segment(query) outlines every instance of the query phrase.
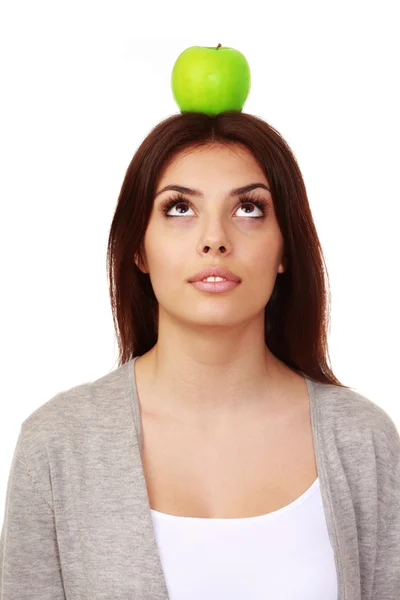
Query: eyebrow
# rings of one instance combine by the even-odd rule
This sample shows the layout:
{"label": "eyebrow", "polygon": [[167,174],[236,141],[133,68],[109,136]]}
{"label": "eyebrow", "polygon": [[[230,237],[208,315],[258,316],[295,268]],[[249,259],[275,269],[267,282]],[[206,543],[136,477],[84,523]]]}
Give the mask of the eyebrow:
{"label": "eyebrow", "polygon": [[[203,197],[204,195],[200,190],[189,188],[184,186],[176,185],[167,185],[158,192],[155,196],[156,197],[163,192],[169,190],[177,191],[192,196]],[[270,191],[266,185],[262,183],[253,183],[238,188],[234,188],[229,192],[229,196],[231,197],[246,193],[256,188],[263,188]]]}

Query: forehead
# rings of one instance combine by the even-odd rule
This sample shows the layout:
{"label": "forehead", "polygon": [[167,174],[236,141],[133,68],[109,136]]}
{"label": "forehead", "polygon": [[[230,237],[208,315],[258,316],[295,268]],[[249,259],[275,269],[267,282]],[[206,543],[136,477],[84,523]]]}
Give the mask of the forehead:
{"label": "forehead", "polygon": [[188,178],[194,185],[196,181],[201,188],[201,182],[208,180],[225,179],[229,178],[229,182],[238,181],[238,185],[246,183],[249,177],[256,177],[258,181],[264,181],[268,186],[268,182],[263,171],[252,154],[245,146],[236,145],[209,145],[204,147],[187,149],[174,156],[165,168],[159,181],[158,189],[166,183],[189,183]]}

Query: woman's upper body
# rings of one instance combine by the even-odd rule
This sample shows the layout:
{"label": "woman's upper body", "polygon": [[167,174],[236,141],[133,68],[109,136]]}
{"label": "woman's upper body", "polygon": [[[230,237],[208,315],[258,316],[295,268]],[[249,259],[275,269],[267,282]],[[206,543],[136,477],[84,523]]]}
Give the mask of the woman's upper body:
{"label": "woman's upper body", "polygon": [[[131,162],[122,187],[109,238],[111,286],[123,365],[105,376],[57,394],[23,421],[10,472],[0,547],[0,597],[4,599],[177,600],[200,597],[262,598],[348,600],[396,600],[400,589],[400,436],[391,418],[375,404],[339,383],[326,362],[327,332],[326,288],[320,247],[297,162],[275,130],[251,115],[223,114],[211,119],[197,113],[168,118],[148,136]],[[195,284],[196,272],[218,267],[235,282]],[[157,347],[146,376],[135,379],[135,360]]]}
{"label": "woman's upper body", "polygon": [[[338,600],[396,600],[400,587],[400,436],[392,420],[380,407],[354,391],[306,378],[318,479],[294,505],[276,513],[256,516],[261,526],[251,529],[251,520],[204,521],[204,526],[195,520],[186,525],[179,519],[161,523],[150,504],[141,455],[143,445],[142,426],[133,359],[101,378],[61,392],[32,413],[22,424],[11,468],[0,545],[0,597],[6,600],[36,598],[43,600],[86,598],[120,600],[130,597],[145,600],[183,597],[174,584],[179,566],[172,553],[182,556],[183,541],[171,540],[171,533],[204,536],[214,534],[218,539],[214,548],[221,551],[223,540],[232,542],[230,551],[218,557],[210,541],[210,555],[221,563],[199,561],[204,556],[205,544],[180,567],[192,570],[183,572],[181,582],[187,586],[187,596],[196,595],[196,581],[185,576],[190,573],[203,583],[209,578],[230,590],[226,575],[230,564],[236,569],[231,581],[244,577],[238,597],[246,597],[246,590],[257,591],[257,577],[261,584],[281,573],[282,591],[286,589],[283,574],[297,586],[298,596],[311,597],[313,584],[334,596],[336,587]],[[232,544],[234,539],[248,542],[252,547],[241,557],[259,558],[255,572],[247,562],[240,566]],[[294,531],[303,532],[296,541],[296,554],[291,554],[288,543]],[[312,571],[311,549],[321,552]],[[238,437],[234,442],[236,455],[244,440]],[[272,563],[265,560],[261,574],[261,550]],[[271,534],[262,547],[260,534]],[[279,532],[286,544],[278,549]]]}

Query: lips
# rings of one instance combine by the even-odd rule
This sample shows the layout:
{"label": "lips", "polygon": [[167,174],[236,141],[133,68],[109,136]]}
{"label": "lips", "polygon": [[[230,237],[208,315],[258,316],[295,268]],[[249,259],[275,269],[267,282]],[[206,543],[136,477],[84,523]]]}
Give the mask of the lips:
{"label": "lips", "polygon": [[239,277],[229,270],[225,268],[216,266],[214,267],[209,267],[204,269],[193,276],[189,280],[191,283],[205,279],[208,277],[220,277],[228,281],[232,281],[238,283],[242,280]]}

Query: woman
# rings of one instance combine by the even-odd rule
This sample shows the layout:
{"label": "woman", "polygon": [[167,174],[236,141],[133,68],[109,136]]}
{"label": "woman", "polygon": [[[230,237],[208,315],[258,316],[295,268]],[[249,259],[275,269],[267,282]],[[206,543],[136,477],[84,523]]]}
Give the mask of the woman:
{"label": "woman", "polygon": [[[123,183],[109,237],[108,262],[112,308],[120,352],[118,368],[99,379],[61,392],[29,416],[22,425],[10,473],[0,548],[0,598],[179,599],[219,598],[307,600],[395,600],[400,594],[400,436],[391,418],[377,405],[338,381],[327,363],[328,310],[323,257],[301,174],[292,152],[277,131],[256,116],[227,111],[214,117],[199,113],[184,113],[170,117],[153,129],[133,157]],[[201,282],[209,275],[221,275],[224,281]]]}

